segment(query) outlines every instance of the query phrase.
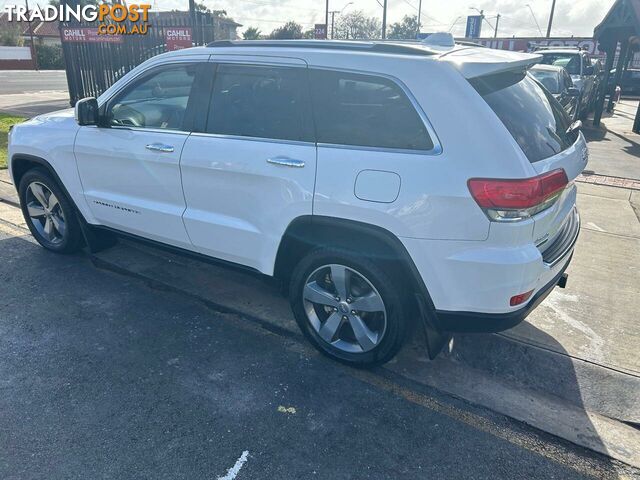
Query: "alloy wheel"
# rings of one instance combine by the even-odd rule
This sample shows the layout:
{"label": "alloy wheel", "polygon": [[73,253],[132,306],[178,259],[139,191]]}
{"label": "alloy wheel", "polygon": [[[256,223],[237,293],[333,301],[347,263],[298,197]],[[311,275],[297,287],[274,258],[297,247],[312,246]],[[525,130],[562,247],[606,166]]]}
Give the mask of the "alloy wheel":
{"label": "alloy wheel", "polygon": [[382,297],[369,280],[362,274],[344,265],[330,264],[316,269],[306,279],[303,294],[303,302],[308,321],[319,336],[327,343],[340,350],[350,353],[362,353],[372,350],[381,342],[387,327],[387,313]]}
{"label": "alloy wheel", "polygon": [[27,212],[34,227],[44,240],[53,244],[58,244],[62,242],[66,236],[67,230],[64,213],[58,199],[55,195],[47,186],[40,182],[31,182],[27,188],[26,197]]}

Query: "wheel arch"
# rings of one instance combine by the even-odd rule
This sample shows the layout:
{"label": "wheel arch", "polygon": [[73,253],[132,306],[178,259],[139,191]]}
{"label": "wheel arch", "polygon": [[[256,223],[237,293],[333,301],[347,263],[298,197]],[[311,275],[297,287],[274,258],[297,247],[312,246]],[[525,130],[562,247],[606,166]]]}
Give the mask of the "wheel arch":
{"label": "wheel arch", "polygon": [[77,205],[74,198],[70,194],[66,186],[50,162],[43,158],[38,156],[27,154],[18,154],[12,156],[10,160],[12,180],[16,189],[19,194],[19,187],[22,177],[31,169],[39,167],[43,169],[53,177],[59,187],[64,193],[69,201],[75,209],[76,213],[81,221],[86,223],[85,217]]}
{"label": "wheel arch", "polygon": [[397,266],[402,277],[409,280],[412,292],[422,295],[428,303],[429,307],[433,308],[433,304],[425,284],[418,270],[402,242],[391,232],[381,227],[348,219],[315,215],[297,217],[289,224],[283,236],[278,249],[274,269],[274,276],[279,279],[288,282],[291,272],[295,265],[307,252],[320,247],[340,247],[353,251],[366,251],[378,256],[381,261],[388,263],[392,263]]}

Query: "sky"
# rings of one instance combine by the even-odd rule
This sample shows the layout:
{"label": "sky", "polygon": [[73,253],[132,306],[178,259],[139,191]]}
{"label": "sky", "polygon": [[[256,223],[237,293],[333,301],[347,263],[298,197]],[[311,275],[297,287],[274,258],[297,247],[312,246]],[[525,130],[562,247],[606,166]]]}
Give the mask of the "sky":
{"label": "sky", "polygon": [[[450,31],[456,36],[464,36],[466,17],[475,13],[472,7],[484,10],[488,24],[495,25],[495,14],[501,14],[497,36],[538,36],[540,31],[545,35],[552,0],[422,0],[422,32]],[[249,26],[257,27],[264,33],[268,33],[289,20],[294,20],[303,25],[304,29],[312,28],[315,23],[324,23],[325,13],[325,0],[199,0],[212,9],[225,9],[228,15],[243,25],[239,32],[243,31]],[[615,0],[557,0],[551,36],[592,36],[593,29],[602,19]],[[362,10],[369,16],[382,17],[382,0],[329,0],[329,9],[344,12]],[[419,0],[388,0],[388,24],[400,21],[404,15],[417,15]],[[155,10],[188,9],[188,0],[149,0]],[[484,22],[482,37],[492,36],[493,28]],[[22,0],[0,0],[0,7],[18,3],[22,4]],[[46,0],[41,0],[40,4],[46,4]],[[538,29],[534,16],[539,25]]]}
{"label": "sky", "polygon": [[[464,36],[466,16],[474,13],[471,7],[484,10],[489,23],[495,26],[495,14],[501,14],[497,36],[539,36],[539,31],[531,12],[526,5],[530,5],[542,32],[545,34],[552,0],[422,0],[422,32],[447,31],[453,26],[451,32],[457,36]],[[228,15],[243,25],[242,31],[249,26],[256,26],[264,33],[268,33],[289,19],[302,24],[305,29],[310,28],[316,23],[324,23],[325,0],[202,0],[210,9],[225,9]],[[592,36],[594,27],[598,24],[613,4],[615,0],[557,0],[551,36]],[[329,9],[345,12],[363,10],[367,15],[382,18],[382,0],[329,0]],[[404,15],[417,15],[419,0],[388,0],[388,23],[400,21]],[[155,9],[187,8],[188,0],[155,0]],[[483,36],[492,36],[492,29],[486,22],[483,26]]]}

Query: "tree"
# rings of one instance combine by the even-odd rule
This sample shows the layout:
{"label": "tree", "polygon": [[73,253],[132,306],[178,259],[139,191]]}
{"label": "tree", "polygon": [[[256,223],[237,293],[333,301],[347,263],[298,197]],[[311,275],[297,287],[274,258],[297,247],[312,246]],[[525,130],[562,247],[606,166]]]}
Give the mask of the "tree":
{"label": "tree", "polygon": [[258,28],[254,27],[249,27],[244,31],[243,35],[243,39],[246,40],[255,40],[259,39],[261,35],[261,31]]}
{"label": "tree", "polygon": [[414,39],[417,37],[418,29],[418,23],[417,16],[413,16],[405,15],[401,22],[395,23],[389,26],[387,33],[387,39]]}
{"label": "tree", "polygon": [[16,24],[8,24],[0,30],[0,45],[5,46],[23,46],[23,40],[20,34],[20,27]]}
{"label": "tree", "polygon": [[299,39],[303,38],[302,26],[294,21],[289,21],[284,25],[272,31],[272,32],[269,36],[270,39]]}
{"label": "tree", "polygon": [[315,28],[311,28],[303,32],[303,38],[306,39],[315,39]]}
{"label": "tree", "polygon": [[376,17],[367,17],[362,10],[350,12],[344,15],[340,16],[335,28],[335,33],[334,38],[343,39],[373,39],[381,37],[381,23]]}

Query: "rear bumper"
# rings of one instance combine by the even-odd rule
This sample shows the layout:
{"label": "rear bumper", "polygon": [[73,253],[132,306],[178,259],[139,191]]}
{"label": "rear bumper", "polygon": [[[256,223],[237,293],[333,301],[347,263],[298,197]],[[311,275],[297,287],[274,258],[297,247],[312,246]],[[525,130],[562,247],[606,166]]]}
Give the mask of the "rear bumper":
{"label": "rear bumper", "polygon": [[439,330],[450,332],[499,332],[513,327],[523,321],[550,293],[553,289],[562,279],[565,272],[571,261],[573,253],[571,253],[560,271],[544,286],[534,295],[527,305],[520,309],[514,311],[503,313],[493,313],[459,312],[435,310],[433,313],[436,326]]}

